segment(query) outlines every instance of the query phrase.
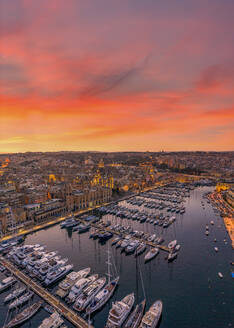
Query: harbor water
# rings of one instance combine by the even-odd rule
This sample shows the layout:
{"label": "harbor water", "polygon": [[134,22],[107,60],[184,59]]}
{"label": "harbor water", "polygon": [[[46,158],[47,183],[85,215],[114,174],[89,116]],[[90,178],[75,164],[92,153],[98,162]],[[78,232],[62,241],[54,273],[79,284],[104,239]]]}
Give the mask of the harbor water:
{"label": "harbor water", "polygon": [[[170,214],[176,216],[176,221],[167,228],[146,223],[119,218],[109,215],[104,216],[104,220],[130,225],[136,230],[140,230],[164,236],[166,246],[171,240],[176,239],[181,246],[177,259],[170,264],[166,259],[167,253],[161,250],[159,255],[151,261],[145,264],[143,255],[139,256],[138,260],[132,255],[126,255],[111,245],[111,240],[104,244],[89,238],[89,232],[79,234],[71,229],[62,229],[57,225],[26,236],[25,244],[34,244],[38,243],[46,245],[48,251],[57,250],[60,256],[69,258],[68,263],[74,264],[74,272],[87,267],[91,267],[91,273],[98,273],[100,277],[107,273],[107,248],[111,250],[112,261],[116,264],[111,266],[114,272],[115,268],[120,278],[118,287],[113,296],[105,306],[91,318],[95,328],[103,328],[107,319],[109,310],[113,301],[119,300],[133,291],[138,304],[146,295],[146,311],[152,303],[158,299],[163,300],[163,313],[159,328],[215,328],[234,327],[234,314],[233,279],[231,275],[231,267],[230,262],[234,260],[230,239],[225,229],[222,218],[214,212],[212,205],[202,198],[203,194],[214,189],[210,187],[200,187],[190,191],[190,196],[186,198],[184,204],[187,211],[183,214]],[[50,316],[42,309],[30,320],[21,327],[38,327],[44,318]],[[2,300],[10,291],[0,293],[0,326],[4,325],[7,312],[7,307]],[[206,224],[209,225],[209,236],[205,235]],[[218,271],[223,274],[222,280],[218,275]],[[202,200],[205,204],[204,209],[201,204]],[[210,220],[214,220],[214,225],[210,224]],[[218,247],[218,252],[215,252],[214,247]],[[56,287],[52,287],[51,292],[55,291]],[[5,276],[0,273],[1,280]],[[72,327],[69,323],[65,321],[66,325]],[[39,299],[35,295],[34,300]]]}

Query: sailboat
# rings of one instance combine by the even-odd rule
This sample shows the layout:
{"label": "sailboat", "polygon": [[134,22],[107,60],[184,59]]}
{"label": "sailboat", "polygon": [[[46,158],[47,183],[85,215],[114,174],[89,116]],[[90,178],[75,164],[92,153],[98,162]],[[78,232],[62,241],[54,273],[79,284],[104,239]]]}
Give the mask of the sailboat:
{"label": "sailboat", "polygon": [[36,303],[35,303],[30,306],[26,308],[21,312],[16,315],[7,325],[4,325],[4,328],[12,328],[21,324],[32,317],[40,308],[43,302],[44,301],[40,301]]}
{"label": "sailboat", "polygon": [[137,328],[139,325],[141,321],[143,316],[146,303],[146,299],[144,299],[141,303],[136,306],[134,310],[129,317],[127,321],[123,327],[124,328]]}
{"label": "sailboat", "polygon": [[118,275],[115,279],[111,280],[110,268],[111,264],[110,262],[110,258],[109,243],[108,246],[108,252],[107,250],[108,258],[107,262],[108,268],[108,275],[107,273],[108,279],[108,284],[100,291],[99,291],[91,302],[87,307],[86,309],[86,313],[89,315],[94,312],[98,310],[105,304],[106,304],[113,294],[118,284],[119,278],[119,276]]}

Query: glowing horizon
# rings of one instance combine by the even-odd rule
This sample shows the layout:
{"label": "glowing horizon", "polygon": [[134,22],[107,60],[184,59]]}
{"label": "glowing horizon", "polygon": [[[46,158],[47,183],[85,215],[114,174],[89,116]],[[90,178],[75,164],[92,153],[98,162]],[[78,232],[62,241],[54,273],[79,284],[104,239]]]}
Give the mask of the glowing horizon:
{"label": "glowing horizon", "polygon": [[14,1],[0,0],[0,152],[4,153],[36,151],[158,151],[162,149],[169,151],[233,151],[234,129],[234,48],[232,32],[234,25],[234,4],[232,0],[218,1],[200,1],[185,0],[178,2],[140,0],[120,2],[113,2],[106,0],[94,1],[57,0],[43,1],[24,0]]}

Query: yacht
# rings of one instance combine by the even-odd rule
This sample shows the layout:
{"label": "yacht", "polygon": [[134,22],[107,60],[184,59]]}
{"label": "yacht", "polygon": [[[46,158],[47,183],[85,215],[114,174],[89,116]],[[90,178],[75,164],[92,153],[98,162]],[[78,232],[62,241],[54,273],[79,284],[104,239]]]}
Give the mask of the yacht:
{"label": "yacht", "polygon": [[43,276],[44,276],[49,273],[66,264],[68,260],[68,258],[65,258],[61,260],[56,260],[52,259],[47,262],[48,263],[44,265],[40,268],[39,273],[40,274]]}
{"label": "yacht", "polygon": [[62,228],[67,228],[76,226],[78,223],[74,217],[72,217],[74,216],[70,217],[61,223],[60,226]]}
{"label": "yacht", "polygon": [[76,298],[80,295],[84,288],[85,288],[90,284],[92,284],[98,277],[98,273],[87,278],[82,278],[77,281],[71,289],[71,290],[66,298],[66,302],[70,304],[74,302],[75,302]]}
{"label": "yacht", "polygon": [[175,240],[171,241],[168,245],[168,248],[171,249],[175,248],[176,244],[177,244],[177,240]]}
{"label": "yacht", "polygon": [[76,227],[76,231],[78,231],[78,233],[82,233],[87,232],[90,228],[90,224],[81,224]]}
{"label": "yacht", "polygon": [[156,328],[160,319],[162,312],[163,305],[161,300],[158,300],[153,304],[143,317],[140,325],[139,328]]}
{"label": "yacht", "polygon": [[58,289],[56,292],[57,295],[63,298],[68,294],[72,286],[80,279],[85,277],[89,274],[91,269],[90,268],[86,268],[77,272],[72,272],[69,274],[67,276],[63,281],[59,283]]}
{"label": "yacht", "polygon": [[81,295],[77,298],[75,303],[73,306],[73,307],[75,310],[80,312],[84,310],[89,303],[105,284],[106,282],[106,277],[101,277],[93,282],[93,283],[88,285],[83,291]]}
{"label": "yacht", "polygon": [[117,244],[117,242],[121,240],[121,237],[117,237],[113,239],[111,245],[113,245]]}
{"label": "yacht", "polygon": [[151,235],[148,239],[149,242],[153,242],[155,240],[156,236],[154,233],[153,235]]}
{"label": "yacht", "polygon": [[44,301],[40,301],[26,308],[21,312],[16,315],[9,323],[4,326],[4,328],[12,328],[17,326],[21,324],[32,317],[40,308],[43,302]]}
{"label": "yacht", "polygon": [[16,289],[5,297],[4,300],[4,302],[8,302],[18,297],[23,294],[26,290],[26,288],[27,287],[24,286],[20,287]]}
{"label": "yacht", "polygon": [[157,239],[157,243],[155,239],[156,244],[158,244],[158,245],[162,243],[163,243],[164,240],[163,237],[158,237]]}
{"label": "yacht", "polygon": [[4,279],[0,282],[0,293],[2,292],[9,287],[15,283],[16,283],[16,279],[15,278],[11,276],[12,277],[8,277]]}
{"label": "yacht", "polygon": [[114,303],[112,303],[112,307],[109,313],[108,319],[106,324],[106,328],[116,328],[121,327],[123,323],[126,319],[132,308],[135,300],[134,293],[131,293],[125,297],[120,301],[118,301]]}
{"label": "yacht", "polygon": [[222,278],[223,278],[223,274],[220,272],[218,272],[219,277]]}
{"label": "yacht", "polygon": [[147,260],[148,261],[149,261],[155,257],[159,254],[159,249],[157,248],[150,248],[152,249],[148,252],[147,253],[144,258],[146,263]]}
{"label": "yacht", "polygon": [[44,319],[40,326],[37,328],[57,328],[61,326],[64,322],[64,321],[61,317],[58,312],[53,312],[49,318]]}
{"label": "yacht", "polygon": [[47,286],[52,284],[64,277],[68,272],[72,270],[73,266],[74,265],[68,265],[60,267],[53,271],[48,273],[44,282],[44,285]]}
{"label": "yacht", "polygon": [[142,243],[139,244],[135,251],[135,256],[137,256],[143,253],[143,251],[144,253],[147,247],[146,244],[142,242]]}
{"label": "yacht", "polygon": [[120,277],[117,277],[106,285],[106,287],[101,290],[94,298],[91,302],[86,309],[86,313],[89,314],[90,314],[101,308],[110,298],[114,292],[118,284],[119,278]]}
{"label": "yacht", "polygon": [[128,254],[134,253],[137,248],[139,244],[139,241],[135,240],[129,243],[129,244],[125,249],[125,253]]}
{"label": "yacht", "polygon": [[16,300],[11,303],[10,302],[9,309],[9,310],[13,309],[21,305],[22,305],[28,301],[33,297],[34,293],[32,292],[28,292],[18,298],[16,298]]}
{"label": "yacht", "polygon": [[172,262],[175,258],[176,260],[176,258],[178,254],[177,252],[170,252],[167,259],[168,259],[168,262]]}
{"label": "yacht", "polygon": [[181,247],[182,246],[178,244],[175,246],[175,250],[178,251],[179,251]]}
{"label": "yacht", "polygon": [[142,319],[144,312],[146,302],[145,298],[140,304],[139,303],[129,317],[127,321],[123,327],[124,328],[137,328],[139,325]]}

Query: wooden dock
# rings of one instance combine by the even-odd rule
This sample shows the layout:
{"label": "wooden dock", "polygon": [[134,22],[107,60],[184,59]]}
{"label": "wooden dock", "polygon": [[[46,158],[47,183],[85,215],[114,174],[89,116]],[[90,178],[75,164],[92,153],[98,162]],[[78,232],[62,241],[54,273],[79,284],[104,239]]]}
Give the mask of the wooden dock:
{"label": "wooden dock", "polygon": [[89,324],[82,318],[69,308],[63,303],[58,300],[55,296],[50,293],[45,289],[36,283],[22,272],[23,271],[18,270],[15,266],[4,258],[0,256],[0,263],[10,271],[16,278],[20,280],[26,285],[34,292],[48,303],[53,307],[54,307],[57,312],[63,316],[71,323],[76,327],[81,328],[95,328]]}

